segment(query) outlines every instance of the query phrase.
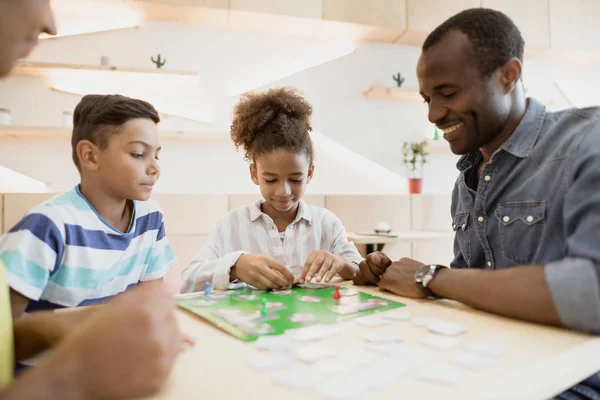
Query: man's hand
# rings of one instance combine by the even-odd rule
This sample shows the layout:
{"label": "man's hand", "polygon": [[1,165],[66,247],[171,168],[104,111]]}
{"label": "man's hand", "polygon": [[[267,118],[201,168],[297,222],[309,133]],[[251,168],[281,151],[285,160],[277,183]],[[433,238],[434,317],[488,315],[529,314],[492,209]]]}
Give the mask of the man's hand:
{"label": "man's hand", "polygon": [[258,254],[242,254],[232,269],[232,278],[236,278],[257,288],[262,290],[275,289],[279,289],[292,286],[294,282],[294,276],[286,267],[270,257]]}
{"label": "man's hand", "polygon": [[346,261],[340,256],[321,250],[315,250],[310,253],[300,273],[297,278],[298,283],[310,282],[314,277],[317,282],[323,281],[328,282],[337,274],[342,270],[346,263]]}
{"label": "man's hand", "polygon": [[136,288],[115,298],[105,305],[99,307],[79,326],[70,333],[52,355],[43,360],[40,367],[63,369],[69,373],[68,382],[76,388],[80,398],[116,398],[146,396],[154,394],[162,388],[168,377],[175,359],[181,348],[183,336],[177,325],[174,313],[176,305],[172,296],[178,291],[160,282],[151,282],[142,287]]}
{"label": "man's hand", "polygon": [[401,296],[413,298],[425,298],[427,294],[414,283],[415,272],[425,265],[425,264],[409,258],[402,258],[401,260],[394,262],[386,269],[379,282],[378,286],[382,289],[387,290]]}
{"label": "man's hand", "polygon": [[387,269],[392,263],[388,256],[382,252],[375,252],[367,255],[366,259],[359,263],[359,269],[353,279],[354,284],[359,285],[377,285],[379,282],[381,277]]}

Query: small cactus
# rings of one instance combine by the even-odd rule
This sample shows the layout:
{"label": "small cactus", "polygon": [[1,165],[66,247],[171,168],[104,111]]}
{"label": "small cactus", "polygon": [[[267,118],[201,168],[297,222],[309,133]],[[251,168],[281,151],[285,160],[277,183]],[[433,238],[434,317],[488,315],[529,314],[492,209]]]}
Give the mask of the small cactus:
{"label": "small cactus", "polygon": [[166,64],[166,59],[163,59],[159,53],[156,59],[156,61],[154,57],[151,57],[151,60],[156,66],[158,70]]}
{"label": "small cactus", "polygon": [[401,73],[398,73],[393,75],[393,79],[396,81],[397,85],[397,87],[401,87],[405,79],[406,78],[402,77]]}

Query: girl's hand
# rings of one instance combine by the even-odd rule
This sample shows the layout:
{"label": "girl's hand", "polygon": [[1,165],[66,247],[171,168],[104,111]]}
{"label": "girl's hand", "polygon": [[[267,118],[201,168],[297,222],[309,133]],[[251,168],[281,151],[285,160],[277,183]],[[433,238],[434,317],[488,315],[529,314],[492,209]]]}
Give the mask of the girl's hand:
{"label": "girl's hand", "polygon": [[306,261],[301,272],[297,278],[298,283],[303,283],[306,281],[310,281],[314,278],[318,282],[325,281],[323,282],[328,282],[337,274],[341,271],[345,264],[345,260],[341,257],[322,250],[316,250],[311,252]]}

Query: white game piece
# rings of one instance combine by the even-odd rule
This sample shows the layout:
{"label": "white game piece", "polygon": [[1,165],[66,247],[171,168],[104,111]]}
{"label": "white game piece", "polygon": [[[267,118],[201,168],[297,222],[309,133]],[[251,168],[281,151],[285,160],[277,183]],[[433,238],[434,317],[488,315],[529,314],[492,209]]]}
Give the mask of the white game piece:
{"label": "white game piece", "polygon": [[263,353],[256,354],[250,357],[250,362],[252,366],[258,369],[262,370],[266,370],[273,369],[284,366],[293,362],[293,360],[290,356],[285,353],[281,352],[261,352]]}
{"label": "white game piece", "polygon": [[289,336],[281,335],[275,336],[260,336],[256,341],[254,346],[261,350],[280,351],[287,350],[292,347],[294,343]]}
{"label": "white game piece", "polygon": [[426,346],[442,350],[452,349],[460,345],[461,342],[457,339],[445,336],[437,335],[429,335],[424,337],[420,340],[422,344],[426,345]]}
{"label": "white game piece", "polygon": [[306,324],[314,322],[318,320],[318,318],[315,314],[309,313],[303,312],[305,313],[295,313],[288,316],[289,320],[295,323],[302,324]]}
{"label": "white game piece", "polygon": [[417,373],[415,378],[431,382],[449,385],[453,385],[462,379],[465,372],[453,366],[445,364],[438,364],[436,365],[430,365],[422,367]]}
{"label": "white game piece", "polygon": [[355,379],[364,381],[370,388],[377,389],[390,384],[395,383],[405,374],[415,369],[417,365],[411,361],[386,358],[379,358],[373,362],[362,366],[359,369],[351,371],[348,377],[350,379]]}
{"label": "white game piece", "polygon": [[355,321],[357,324],[369,327],[377,327],[384,326],[390,324],[390,321],[382,318],[371,316],[367,316],[365,317],[357,318]]}
{"label": "white game piece", "polygon": [[315,296],[311,296],[305,295],[307,296],[299,296],[297,299],[300,301],[308,303],[318,303],[324,300],[323,299],[323,298]]}
{"label": "white game piece", "polygon": [[326,379],[313,386],[315,392],[331,399],[340,400],[354,398],[365,392],[368,387],[364,381],[357,379],[349,380],[343,376],[327,379]]}
{"label": "white game piece", "polygon": [[433,322],[438,321],[439,319],[435,317],[413,317],[412,316],[411,321],[415,326],[420,327],[428,327],[429,324]]}
{"label": "white game piece", "polygon": [[320,344],[316,343],[311,343],[295,349],[293,352],[296,357],[301,361],[308,363],[312,363],[333,355],[333,350]]}
{"label": "white game piece", "polygon": [[330,375],[338,373],[344,373],[350,370],[353,366],[347,363],[342,362],[334,358],[335,359],[324,359],[316,362],[313,366],[313,368],[319,371],[324,375]]}
{"label": "white game piece", "polygon": [[441,320],[433,321],[427,324],[428,329],[433,332],[448,336],[456,336],[465,332],[466,332],[466,328],[464,326],[454,322]]}
{"label": "white game piece", "polygon": [[464,352],[460,352],[453,355],[450,359],[451,362],[464,368],[472,370],[476,370],[485,368],[493,365],[495,360],[491,358],[483,356],[473,353]]}
{"label": "white game piece", "polygon": [[276,375],[275,382],[298,389],[302,389],[311,387],[319,381],[325,379],[321,372],[310,367],[302,366],[289,369]]}
{"label": "white game piece", "polygon": [[490,342],[484,341],[473,341],[466,346],[466,351],[478,354],[483,356],[494,357],[499,357],[503,355],[506,351],[506,347],[502,345]]}
{"label": "white game piece", "polygon": [[335,359],[347,365],[352,366],[359,366],[365,364],[369,364],[376,360],[380,358],[379,354],[372,351],[367,350],[360,348],[351,348],[342,351],[336,355]]}
{"label": "white game piece", "polygon": [[375,343],[383,343],[402,342],[402,335],[396,332],[371,332],[364,336],[367,341]]}
{"label": "white game piece", "polygon": [[291,329],[285,331],[285,335],[289,336],[292,340],[300,342],[304,342],[321,339],[337,335],[341,332],[339,328],[331,325],[318,324],[303,328],[299,328]]}
{"label": "white game piece", "polygon": [[366,348],[388,357],[414,362],[419,365],[421,364],[425,364],[432,361],[439,356],[434,351],[418,347],[414,347],[401,343],[367,343]]}
{"label": "white game piece", "polygon": [[403,311],[393,310],[391,311],[387,311],[380,314],[381,318],[397,321],[401,321],[408,320],[410,317],[410,313],[406,311]]}

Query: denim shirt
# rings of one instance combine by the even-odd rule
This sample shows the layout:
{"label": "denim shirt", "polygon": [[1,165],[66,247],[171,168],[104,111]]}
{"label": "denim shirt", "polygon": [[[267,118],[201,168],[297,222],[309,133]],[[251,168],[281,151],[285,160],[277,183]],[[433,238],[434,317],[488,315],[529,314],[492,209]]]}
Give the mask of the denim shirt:
{"label": "denim shirt", "polygon": [[545,277],[563,326],[573,329],[600,334],[600,108],[572,109],[556,112],[547,112],[544,105],[534,99],[529,99],[525,115],[512,135],[493,155],[477,181],[477,190],[473,190],[468,183],[480,164],[482,157],[481,153],[470,153],[461,157],[457,164],[460,173],[453,190],[451,213],[455,235],[453,268],[501,269],[521,265],[544,264]]}

